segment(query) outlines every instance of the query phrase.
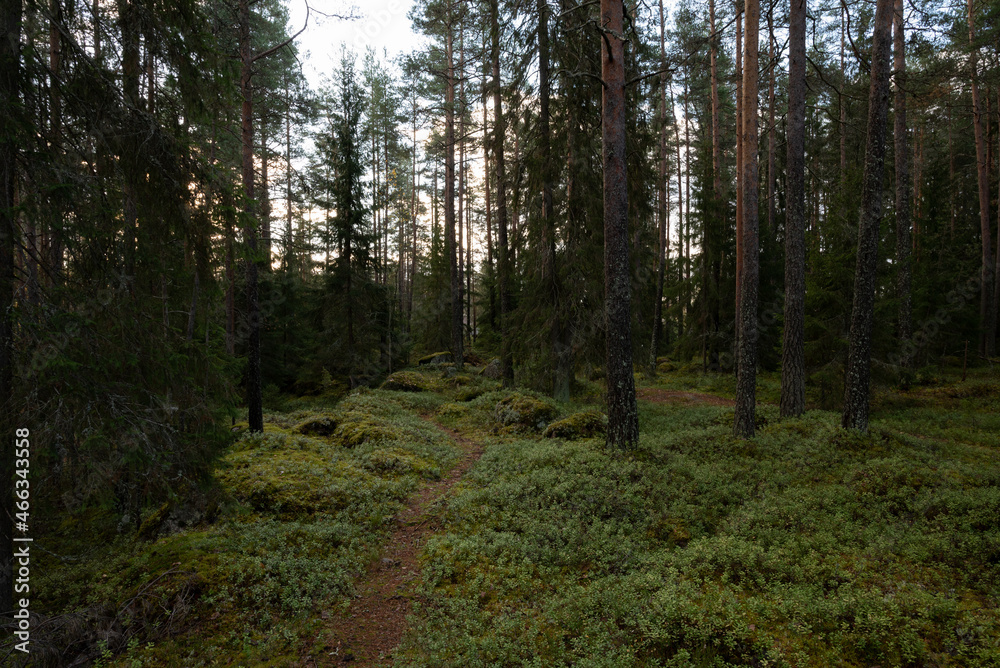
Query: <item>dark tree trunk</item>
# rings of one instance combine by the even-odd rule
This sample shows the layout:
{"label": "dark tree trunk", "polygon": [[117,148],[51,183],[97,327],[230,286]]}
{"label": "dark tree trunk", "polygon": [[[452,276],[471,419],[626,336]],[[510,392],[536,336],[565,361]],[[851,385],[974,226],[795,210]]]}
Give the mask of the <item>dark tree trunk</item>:
{"label": "dark tree trunk", "polygon": [[882,198],[889,90],[890,61],[892,50],[892,37],[891,33],[893,0],[878,0],[874,23],[871,80],[864,173],[861,200],[861,210],[858,228],[858,250],[850,333],[850,341],[845,378],[845,397],[842,421],[842,427],[864,432],[868,430],[870,400],[870,385],[871,337],[873,324],[879,226],[882,215]]}
{"label": "dark tree trunk", "polygon": [[804,149],[805,143],[806,50],[806,0],[791,0],[789,26],[789,107],[787,119],[787,202],[785,245],[785,292],[780,411],[783,418],[801,415],[805,408],[804,313],[805,287],[805,165]]}
{"label": "dark tree trunk", "polygon": [[[62,54],[63,9],[59,0],[51,0],[50,6],[50,154],[54,162],[60,159],[62,152],[62,102],[61,98]],[[50,225],[49,234],[48,257],[44,261],[49,263],[48,274],[54,282],[62,272],[63,259],[62,234],[61,225]],[[30,287],[35,290],[34,303],[38,303],[38,282],[37,273]],[[31,256],[31,265],[36,264],[34,256]],[[60,213],[55,214],[61,218]]]}
{"label": "dark tree trunk", "polygon": [[456,235],[455,188],[455,79],[453,45],[453,31],[454,23],[449,2],[446,44],[447,77],[446,86],[445,121],[446,144],[445,161],[445,233],[446,253],[450,267],[451,341],[452,352],[457,366],[461,369],[463,357],[461,283]]}
{"label": "dark tree trunk", "polygon": [[[741,24],[743,12],[737,7],[735,52],[736,72],[736,98],[735,102],[736,120],[736,187],[735,252],[735,317],[736,321],[735,338],[736,369],[739,369],[740,336],[741,330],[740,326],[744,253],[743,225],[744,221],[744,180],[745,176],[744,141],[743,57],[742,30]],[[716,281],[716,290],[720,286]]]}
{"label": "dark tree trunk", "polygon": [[605,31],[602,41],[602,78],[604,82],[602,114],[603,163],[604,167],[605,301],[606,323],[606,369],[608,420],[607,447],[632,450],[638,443],[638,413],[634,386],[631,329],[627,183],[626,164],[626,124],[623,25],[623,3],[619,0],[601,0],[601,23]]}
{"label": "dark tree trunk", "polygon": [[261,187],[260,191],[261,249],[262,262],[261,267],[265,272],[270,271],[272,242],[271,235],[271,209],[269,185],[269,167],[268,140],[266,132],[266,124],[261,123]]}
{"label": "dark tree trunk", "polygon": [[[910,228],[911,224],[909,162],[907,141],[906,96],[905,92],[906,76],[903,0],[894,0],[894,62],[895,76],[894,123],[895,173],[896,185],[895,202],[897,282],[898,314],[898,334],[901,344],[909,340],[911,333],[911,287]],[[904,366],[911,366],[912,360],[908,356],[903,359]]]}
{"label": "dark tree trunk", "polygon": [[411,233],[412,251],[407,301],[407,328],[410,329],[413,309],[414,286],[417,264],[417,188],[416,164],[417,148],[416,132],[417,128],[417,102],[414,96],[412,106],[412,118],[413,148],[411,172]]}
{"label": "dark tree trunk", "polygon": [[505,387],[512,387],[514,382],[510,330],[511,297],[510,292],[510,259],[507,224],[506,181],[503,140],[506,130],[501,98],[501,87],[499,17],[498,0],[490,0],[491,22],[491,48],[493,83],[494,121],[494,140],[493,151],[496,174],[498,246],[498,274],[501,330],[501,364],[503,383]]}
{"label": "dark tree trunk", "polygon": [[745,0],[745,31],[743,81],[742,128],[743,141],[742,164],[743,210],[742,241],[744,260],[739,283],[740,293],[737,336],[738,344],[736,397],[734,435],[738,438],[752,438],[755,430],[755,396],[758,330],[757,319],[759,265],[758,214],[758,60],[759,0]]}
{"label": "dark tree trunk", "polygon": [[[647,373],[650,378],[656,378],[657,359],[662,327],[662,312],[663,292],[668,238],[667,223],[667,192],[669,185],[667,177],[666,104],[666,71],[660,74],[661,98],[658,113],[660,126],[659,149],[659,179],[657,184],[658,196],[658,219],[659,247],[656,284],[656,296],[654,301],[652,335]],[[660,33],[660,70],[666,70],[665,43],[665,20],[662,0],[659,0]]]}
{"label": "dark tree trunk", "polygon": [[994,260],[991,247],[989,176],[986,140],[983,133],[981,107],[977,72],[978,50],[975,46],[974,13],[973,0],[968,0],[968,17],[969,39],[972,48],[970,56],[970,68],[973,109],[973,126],[975,139],[981,228],[982,258],[981,280],[980,335],[979,351],[981,355],[992,357],[995,353],[996,314],[993,309],[993,268]]}
{"label": "dark tree trunk", "polygon": [[[483,85],[483,142],[484,176],[485,219],[487,250],[486,274],[492,279],[489,285],[489,322],[491,329],[496,330],[496,291],[495,287],[496,277],[494,270],[492,217],[491,198],[491,175],[490,142],[487,119],[488,109],[488,87]],[[485,82],[488,75],[486,66],[484,66],[483,78]],[[484,35],[483,51],[486,52],[485,33]]]}
{"label": "dark tree trunk", "polygon": [[0,616],[13,617],[13,527],[14,429],[19,427],[14,420],[13,393],[13,317],[15,280],[14,252],[16,233],[14,209],[18,145],[14,121],[20,95],[20,47],[22,16],[21,0],[13,0],[3,3],[0,15],[2,34],[0,41],[0,160],[0,270]]}
{"label": "dark tree trunk", "polygon": [[776,135],[775,112],[776,57],[775,50],[775,42],[773,28],[773,15],[774,5],[768,7],[767,17],[768,23],[769,49],[769,77],[768,110],[769,119],[768,134],[768,142],[767,221],[767,235],[775,235],[775,214],[776,210],[775,191],[775,183],[776,179],[775,170]]}
{"label": "dark tree trunk", "polygon": [[458,79],[459,83],[458,114],[458,135],[459,151],[458,174],[458,210],[456,221],[458,238],[456,263],[457,267],[458,288],[457,295],[453,293],[453,298],[457,297],[458,309],[459,336],[463,343],[463,353],[467,313],[464,306],[465,284],[464,254],[469,241],[464,236],[464,225],[465,211],[467,204],[466,200],[465,125],[465,113],[466,105],[465,94],[464,21],[460,20],[459,32],[460,36]]}
{"label": "dark tree trunk", "polygon": [[553,214],[552,167],[550,144],[550,127],[549,22],[547,0],[538,0],[539,99],[540,103],[539,124],[542,189],[541,215],[543,244],[545,256],[544,279],[549,298],[552,322],[550,337],[553,354],[553,397],[558,401],[569,401],[571,386],[571,352],[564,321],[563,306],[561,302],[561,288],[557,264],[555,218]]}
{"label": "dark tree trunk", "polygon": [[286,178],[286,216],[284,250],[284,264],[286,271],[291,272],[294,264],[293,227],[292,175],[293,171],[290,159],[291,153],[290,119],[291,111],[291,102],[287,80],[285,86],[285,102]]}
{"label": "dark tree trunk", "polygon": [[688,284],[685,274],[689,261],[684,249],[686,234],[684,207],[685,198],[682,178],[683,166],[681,159],[681,139],[680,128],[673,110],[673,99],[671,99],[671,116],[676,134],[676,161],[678,192],[678,221],[677,225],[678,233],[677,256],[681,264],[678,265],[678,279],[683,282],[683,295],[678,306],[678,337],[684,337],[685,319],[690,307],[688,297]]}
{"label": "dark tree trunk", "polygon": [[[119,22],[122,38],[122,89],[128,109],[126,113],[134,117],[140,104],[139,87],[140,64],[138,18],[138,10],[132,0],[119,0],[118,5]],[[124,254],[126,274],[130,282],[134,282],[136,270],[137,236],[137,187],[138,177],[137,170],[138,148],[133,141],[126,139],[123,149],[123,180]]]}
{"label": "dark tree trunk", "polygon": [[710,75],[711,97],[711,126],[713,169],[713,193],[720,206],[722,201],[722,193],[721,176],[722,160],[719,118],[718,71],[717,62],[717,55],[719,40],[716,34],[715,7],[715,0],[709,0],[710,38]]}
{"label": "dark tree trunk", "polygon": [[260,371],[260,317],[258,299],[258,267],[257,222],[255,218],[253,147],[252,91],[251,84],[252,68],[249,0],[239,0],[239,15],[241,75],[240,80],[241,100],[242,178],[244,190],[244,211],[246,218],[244,233],[249,255],[246,262],[246,288],[248,331],[247,398],[249,431],[263,432],[262,409],[262,391]]}

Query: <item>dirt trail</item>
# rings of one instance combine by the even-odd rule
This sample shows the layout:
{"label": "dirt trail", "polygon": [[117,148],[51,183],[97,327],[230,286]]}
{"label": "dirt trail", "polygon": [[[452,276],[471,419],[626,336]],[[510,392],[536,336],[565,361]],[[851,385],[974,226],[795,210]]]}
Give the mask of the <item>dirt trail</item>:
{"label": "dirt trail", "polygon": [[637,393],[637,398],[659,403],[681,403],[694,404],[703,403],[718,406],[732,407],[735,403],[733,400],[699,392],[682,391],[651,388],[640,388]]}
{"label": "dirt trail", "polygon": [[328,633],[325,649],[310,666],[386,666],[392,664],[392,653],[400,643],[406,627],[406,617],[410,613],[415,581],[419,576],[417,558],[427,538],[436,528],[436,517],[429,512],[435,502],[445,497],[453,485],[466,474],[483,452],[480,445],[432,422],[455,441],[463,450],[460,462],[439,480],[422,483],[395,518],[397,526],[387,542],[383,552],[356,584],[356,595],[345,614],[332,614],[324,625]]}

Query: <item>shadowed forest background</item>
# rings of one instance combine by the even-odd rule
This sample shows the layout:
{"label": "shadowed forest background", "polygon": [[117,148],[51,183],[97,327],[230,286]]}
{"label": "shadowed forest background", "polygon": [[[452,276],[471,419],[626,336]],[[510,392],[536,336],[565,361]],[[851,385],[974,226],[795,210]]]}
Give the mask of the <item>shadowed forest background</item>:
{"label": "shadowed forest background", "polygon": [[[306,82],[296,36],[334,22],[366,20],[361,9],[315,2],[304,25],[290,25],[287,5],[276,0],[7,0],[0,11],[0,424],[3,428],[0,609],[11,607],[15,428],[31,429],[32,602],[38,665],[327,665],[319,611],[345,605],[406,497],[456,464],[465,437],[486,452],[442,514],[440,540],[422,552],[424,607],[396,657],[397,665],[529,665],[996,665],[1000,625],[997,325],[1000,291],[1000,5],[989,2],[715,2],[417,0],[408,16],[426,46],[397,58],[344,47],[318,89]],[[481,536],[533,519],[516,534],[543,545],[580,514],[598,523],[534,554]],[[887,603],[854,580],[868,557],[907,602]],[[803,494],[735,520],[725,519],[771,486]],[[563,497],[551,516],[514,487]],[[503,595],[495,571],[467,572],[477,560],[509,569]],[[794,517],[819,511],[814,544]],[[634,573],[692,573],[654,585]],[[461,635],[449,618],[496,635]],[[632,599],[653,601],[640,611],[614,608]],[[840,512],[857,531],[837,535]]]}

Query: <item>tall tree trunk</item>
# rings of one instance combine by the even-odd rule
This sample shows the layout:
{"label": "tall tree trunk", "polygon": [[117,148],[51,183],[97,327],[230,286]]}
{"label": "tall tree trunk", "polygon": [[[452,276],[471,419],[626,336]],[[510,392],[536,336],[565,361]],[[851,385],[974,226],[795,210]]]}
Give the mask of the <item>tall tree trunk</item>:
{"label": "tall tree trunk", "polygon": [[948,123],[948,142],[949,164],[949,176],[948,187],[950,216],[949,235],[949,240],[953,241],[955,233],[956,214],[955,199],[955,165],[953,145],[952,118],[952,108],[950,101],[947,105]]}
{"label": "tall tree trunk", "polygon": [[993,308],[993,293],[994,285],[993,268],[994,260],[991,247],[989,176],[989,167],[986,154],[986,141],[983,134],[982,119],[977,70],[978,50],[975,46],[974,9],[973,0],[967,0],[969,39],[971,49],[970,60],[970,71],[973,106],[973,128],[975,138],[979,194],[982,252],[980,322],[980,332],[979,351],[981,355],[990,356],[995,354],[996,314]]}
{"label": "tall tree trunk", "polygon": [[414,290],[417,264],[417,220],[418,216],[417,199],[417,177],[416,172],[417,150],[417,102],[415,94],[412,100],[412,139],[413,143],[411,173],[411,203],[410,207],[411,225],[411,237],[412,249],[410,275],[407,300],[407,330],[410,331],[412,318]]}
{"label": "tall tree trunk", "polygon": [[465,281],[464,260],[464,254],[467,241],[464,237],[464,222],[466,202],[465,179],[466,175],[465,152],[465,114],[466,106],[465,93],[464,20],[461,20],[459,28],[460,43],[459,50],[459,68],[458,72],[459,86],[459,104],[458,109],[459,129],[458,133],[459,151],[459,184],[457,226],[458,230],[457,261],[459,317],[459,332],[464,344],[466,324],[466,314],[464,306],[464,285]]}
{"label": "tall tree trunk", "polygon": [[845,396],[842,424],[844,428],[865,432],[868,428],[870,403],[870,384],[871,338],[874,314],[879,226],[882,215],[882,199],[889,88],[890,60],[892,52],[892,24],[893,0],[878,0],[875,14],[871,61],[872,65],[866,147],[860,218],[858,228],[858,249],[848,357],[845,373]]}
{"label": "tall tree trunk", "polygon": [[662,311],[664,276],[666,269],[666,259],[668,239],[667,226],[667,191],[669,187],[667,176],[667,140],[666,108],[667,102],[666,91],[665,20],[662,0],[659,0],[660,36],[660,79],[661,95],[658,113],[660,127],[659,148],[660,152],[658,161],[659,177],[657,184],[658,196],[658,219],[659,247],[655,297],[653,313],[652,333],[647,374],[650,378],[656,378],[657,358],[662,326]]}
{"label": "tall tree trunk", "polygon": [[20,78],[21,59],[20,47],[22,20],[22,0],[10,0],[0,6],[0,100],[0,186],[0,310],[0,614],[13,618],[13,517],[14,513],[13,496],[15,428],[21,426],[16,423],[13,402],[14,329],[15,251],[16,226],[14,209],[18,146],[16,116],[21,94]]}
{"label": "tall tree trunk", "polygon": [[768,130],[768,177],[767,192],[768,208],[767,220],[768,226],[766,234],[771,235],[775,234],[775,215],[776,211],[775,190],[775,183],[776,179],[775,170],[776,133],[775,114],[776,55],[775,50],[775,43],[773,27],[773,5],[769,5],[767,14],[769,43],[768,55],[769,59],[769,81],[768,104],[769,125]]}
{"label": "tall tree trunk", "polygon": [[[906,98],[906,75],[903,0],[894,0],[894,66],[895,72],[894,127],[895,169],[896,189],[895,198],[896,246],[898,317],[898,334],[901,344],[909,340],[911,335],[911,288],[910,243],[910,196],[909,161],[907,141]],[[913,362],[907,357],[902,361],[907,367]]]}
{"label": "tall tree trunk", "polygon": [[[62,147],[62,102],[61,98],[62,52],[63,9],[60,0],[50,0],[50,151],[53,161],[61,159]],[[44,259],[49,265],[49,275],[54,282],[61,275],[63,260],[62,231],[59,225],[51,225],[49,232],[48,258]],[[37,289],[37,274],[32,286]],[[31,264],[35,265],[35,258],[31,257]]]}
{"label": "tall tree trunk", "polygon": [[456,240],[455,175],[455,73],[453,46],[453,34],[454,24],[453,5],[449,0],[446,45],[447,80],[446,85],[445,126],[446,137],[445,172],[445,231],[446,253],[450,268],[451,346],[456,366],[462,369],[463,355],[461,285],[459,273],[458,250]]}
{"label": "tall tree trunk", "polygon": [[[135,114],[140,102],[139,93],[140,60],[139,49],[138,12],[133,0],[118,0],[119,23],[122,37],[122,87],[129,114]],[[137,175],[138,148],[133,141],[126,139],[123,154],[123,209],[125,241],[124,255],[126,274],[129,278],[130,285],[134,283],[136,269],[137,237]]]}
{"label": "tall tree trunk", "polygon": [[[997,212],[997,233],[995,251],[996,259],[994,269],[993,314],[995,318],[1000,318],[1000,203],[998,203]],[[998,116],[1000,116],[1000,89],[998,89],[998,105],[997,103]],[[998,198],[1000,198],[1000,183],[998,183]],[[998,128],[1000,128],[1000,117],[998,117]],[[998,168],[998,174],[1000,174],[1000,168]],[[1000,131],[997,135],[1000,136]],[[999,327],[994,329],[1000,329]],[[999,334],[1000,332],[994,332]]]}
{"label": "tall tree trunk", "polygon": [[260,191],[261,221],[261,245],[262,267],[265,272],[270,271],[272,242],[271,237],[271,209],[269,183],[269,159],[266,128],[266,124],[261,122],[261,187]]}
{"label": "tall tree trunk", "polygon": [[539,116],[540,168],[542,180],[541,218],[543,251],[545,255],[543,275],[551,312],[550,342],[553,353],[551,363],[553,367],[553,397],[558,401],[569,401],[571,388],[570,345],[565,329],[556,251],[556,237],[555,218],[552,210],[553,204],[550,133],[549,21],[547,0],[538,0],[539,101],[540,105]]}
{"label": "tall tree trunk", "polygon": [[[840,55],[840,82],[841,90],[838,94],[839,118],[840,162],[840,184],[843,191],[846,187],[846,171],[847,167],[846,156],[846,134],[847,130],[846,121],[846,108],[844,104],[844,97],[843,88],[846,84],[845,67],[845,16],[846,8],[842,5],[841,10]],[[803,45],[805,28],[803,28]]]}
{"label": "tall tree trunk", "polygon": [[688,296],[688,284],[685,277],[689,260],[684,251],[686,232],[684,210],[684,203],[685,199],[682,179],[683,169],[681,158],[681,131],[674,110],[674,102],[671,98],[671,118],[676,132],[676,161],[678,192],[678,235],[677,256],[680,262],[678,269],[678,279],[683,282],[683,294],[680,298],[681,302],[678,306],[678,337],[683,337],[685,328],[685,320],[690,307]]}
{"label": "tall tree trunk", "polygon": [[[485,217],[487,252],[486,274],[490,277],[489,288],[489,323],[492,330],[496,331],[496,275],[494,270],[491,195],[491,180],[490,140],[488,128],[488,86],[484,85],[482,93],[483,115],[483,140]],[[487,65],[484,61],[483,81],[488,78]],[[486,54],[486,35],[484,30],[483,54]]]}
{"label": "tall tree trunk", "polygon": [[787,207],[785,245],[785,293],[780,412],[783,417],[793,417],[802,414],[805,408],[804,311],[805,289],[805,166],[804,148],[805,144],[806,53],[805,49],[806,27],[806,0],[791,0],[789,22],[789,107],[787,120]]}
{"label": "tall tree trunk", "polygon": [[718,75],[717,56],[719,37],[716,33],[715,8],[715,0],[709,0],[710,38],[710,75],[711,97],[711,129],[713,165],[713,192],[717,206],[722,206],[722,184],[721,179],[722,159],[719,113]]}
{"label": "tall tree trunk", "polygon": [[603,80],[602,125],[604,184],[606,367],[608,421],[607,447],[620,449],[632,449],[638,444],[638,413],[634,386],[631,329],[626,152],[626,125],[623,27],[623,2],[619,0],[601,0],[601,24],[604,30],[601,55]]}
{"label": "tall tree trunk", "polygon": [[291,163],[291,143],[290,126],[291,104],[288,82],[286,78],[285,87],[285,102],[286,178],[286,218],[284,248],[284,262],[285,270],[291,272],[294,264],[293,221],[292,179],[293,169]]}
{"label": "tall tree trunk", "polygon": [[[684,200],[686,204],[684,217],[685,221],[685,271],[686,297],[686,307],[689,314],[692,308],[693,290],[690,282],[692,265],[691,256],[691,222],[690,218],[691,198],[691,164],[690,155],[691,151],[690,128],[690,120],[688,104],[689,90],[688,76],[684,78],[684,86],[683,107],[685,130],[685,167],[684,171],[685,177]],[[703,271],[702,280],[702,308],[703,312],[701,321],[702,331],[703,369],[707,363],[704,353],[707,336],[707,271]],[[705,241],[703,224],[702,246]]]}
{"label": "tall tree trunk", "polygon": [[250,19],[249,0],[239,0],[239,15],[241,75],[240,80],[241,100],[242,178],[244,193],[244,211],[246,223],[244,233],[249,255],[246,262],[246,289],[248,326],[247,397],[249,431],[254,432],[263,432],[262,409],[262,391],[260,371],[260,316],[258,300],[258,266],[257,225],[254,208],[255,199],[254,192],[252,91],[251,83],[252,67],[250,36]]}
{"label": "tall tree trunk", "polygon": [[742,290],[744,248],[743,244],[745,163],[744,156],[744,113],[743,85],[744,71],[743,67],[742,12],[737,6],[735,52],[736,72],[736,154],[737,160],[736,183],[735,258],[735,311],[736,315],[735,348],[737,359],[737,369],[740,346],[739,338],[741,330],[740,321]]}
{"label": "tall tree trunk", "polygon": [[740,168],[743,174],[743,190],[744,218],[742,226],[742,242],[745,258],[740,279],[740,308],[737,312],[738,324],[738,337],[737,378],[734,435],[738,438],[752,438],[755,430],[755,395],[758,333],[757,320],[759,266],[758,213],[758,66],[759,0],[745,0],[745,34],[743,82],[742,126],[740,130],[743,137],[743,160]]}
{"label": "tall tree trunk", "polygon": [[510,258],[507,229],[506,181],[503,141],[506,130],[501,97],[500,41],[499,15],[498,0],[490,0],[492,75],[493,79],[494,125],[494,141],[493,150],[496,175],[497,201],[498,255],[498,271],[501,335],[501,368],[504,387],[512,387],[514,382],[510,330],[511,297],[510,292]]}

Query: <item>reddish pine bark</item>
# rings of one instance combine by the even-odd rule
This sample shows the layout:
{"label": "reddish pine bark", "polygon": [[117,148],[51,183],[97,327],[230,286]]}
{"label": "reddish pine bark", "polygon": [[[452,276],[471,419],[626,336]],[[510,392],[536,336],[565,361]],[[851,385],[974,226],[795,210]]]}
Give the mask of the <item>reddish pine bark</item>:
{"label": "reddish pine bark", "polygon": [[744,50],[742,124],[741,133],[743,137],[741,172],[743,197],[742,248],[744,256],[742,274],[739,278],[739,308],[737,312],[738,340],[737,377],[734,435],[738,438],[753,438],[755,429],[755,397],[758,331],[757,322],[759,262],[758,215],[758,66],[759,0],[745,0],[745,35]]}
{"label": "reddish pine bark", "polygon": [[626,124],[623,26],[623,3],[619,0],[601,0],[601,24],[603,33],[601,59],[604,84],[602,106],[602,124],[604,188],[606,363],[607,397],[608,416],[607,447],[632,450],[638,443],[638,413],[634,386],[631,329],[626,152]]}

